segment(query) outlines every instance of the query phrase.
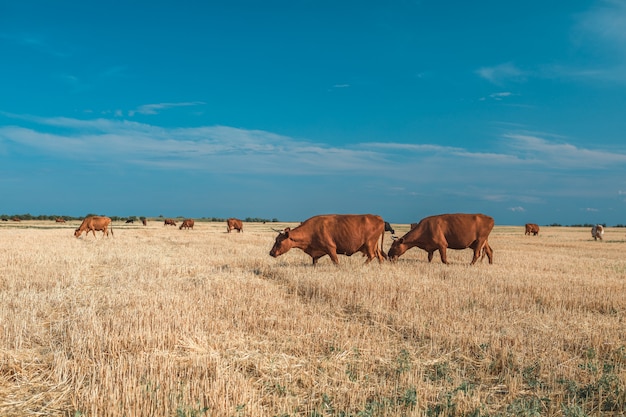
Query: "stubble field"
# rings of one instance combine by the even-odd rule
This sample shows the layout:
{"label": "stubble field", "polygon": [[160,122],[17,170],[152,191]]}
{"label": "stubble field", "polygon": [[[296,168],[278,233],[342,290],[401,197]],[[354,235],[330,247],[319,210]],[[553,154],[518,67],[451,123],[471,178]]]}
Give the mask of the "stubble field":
{"label": "stubble field", "polygon": [[[180,230],[152,220],[147,226],[114,223],[115,237],[72,236],[79,221],[61,225],[49,222],[0,223],[0,415],[5,416],[421,416],[459,416],[516,415],[575,416],[626,415],[626,229],[607,228],[603,241],[594,242],[587,228],[542,228],[540,237],[524,236],[523,227],[496,226],[489,239],[496,261],[469,266],[472,251],[449,251],[450,266],[441,264],[437,253],[429,265],[425,252],[412,248],[397,263],[365,264],[362,256],[342,257],[337,267],[325,256],[314,269],[310,257],[296,249],[276,259],[268,255],[276,235],[267,224],[244,223],[244,233],[225,233],[225,223],[196,222],[194,230]],[[394,225],[399,236],[408,230],[408,225]],[[392,244],[387,232],[385,250]]]}

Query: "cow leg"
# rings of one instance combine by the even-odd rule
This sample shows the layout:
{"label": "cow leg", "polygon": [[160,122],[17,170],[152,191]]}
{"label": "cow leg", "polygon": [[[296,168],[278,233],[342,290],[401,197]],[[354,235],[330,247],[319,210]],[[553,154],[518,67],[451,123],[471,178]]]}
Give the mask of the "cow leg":
{"label": "cow leg", "polygon": [[328,254],[334,264],[339,264],[339,261],[336,249],[336,247],[330,247],[328,250]]}
{"label": "cow leg", "polygon": [[[484,253],[486,253],[488,257],[489,263],[489,264],[493,264],[493,251],[491,247],[489,246],[488,242],[486,242],[484,248]],[[483,255],[484,257],[484,254]]]}
{"label": "cow leg", "polygon": [[440,247],[439,248],[440,256],[442,263],[447,264],[448,264],[447,259],[447,254],[446,250],[447,250],[446,246],[442,246]]}

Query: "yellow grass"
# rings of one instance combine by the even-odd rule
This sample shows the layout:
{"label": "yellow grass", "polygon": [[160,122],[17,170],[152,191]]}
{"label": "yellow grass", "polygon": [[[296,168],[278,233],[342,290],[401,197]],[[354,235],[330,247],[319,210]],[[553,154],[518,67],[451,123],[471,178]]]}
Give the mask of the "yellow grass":
{"label": "yellow grass", "polygon": [[[194,230],[180,230],[153,220],[146,226],[114,223],[115,238],[72,237],[78,223],[26,222],[0,224],[0,416],[309,416],[518,415],[577,416],[624,415],[626,404],[626,229],[607,228],[603,241],[594,242],[588,229],[542,227],[540,237],[525,236],[523,227],[496,226],[490,237],[496,263],[469,266],[471,251],[449,251],[450,266],[441,264],[437,253],[429,265],[422,250],[412,248],[395,264],[364,264],[363,256],[341,257],[338,268],[325,256],[315,269],[306,254],[296,249],[276,259],[268,255],[276,234],[269,225],[244,223],[244,233],[226,233],[226,223],[196,222]],[[408,225],[394,225],[399,236],[408,230]]]}

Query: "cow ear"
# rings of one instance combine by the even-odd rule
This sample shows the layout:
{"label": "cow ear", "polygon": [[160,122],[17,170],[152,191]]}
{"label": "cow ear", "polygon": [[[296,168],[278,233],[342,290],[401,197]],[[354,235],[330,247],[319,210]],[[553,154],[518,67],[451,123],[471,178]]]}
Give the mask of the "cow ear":
{"label": "cow ear", "polygon": [[397,243],[402,244],[404,242],[404,238],[402,237],[396,240],[396,242],[399,242]]}
{"label": "cow ear", "polygon": [[290,227],[286,227],[283,232],[284,233],[287,238],[289,235],[290,229],[291,231]]}

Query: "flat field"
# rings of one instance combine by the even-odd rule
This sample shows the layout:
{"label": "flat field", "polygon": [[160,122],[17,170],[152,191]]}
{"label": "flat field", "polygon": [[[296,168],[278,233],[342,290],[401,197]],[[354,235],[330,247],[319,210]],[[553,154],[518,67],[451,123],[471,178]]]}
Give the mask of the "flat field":
{"label": "flat field", "polygon": [[[489,239],[495,254],[494,265],[483,262],[470,267],[471,250],[449,251],[450,266],[441,264],[438,252],[429,264],[424,251],[413,248],[395,263],[365,265],[362,255],[342,256],[337,267],[325,256],[314,269],[309,256],[296,249],[276,259],[268,256],[276,235],[267,224],[244,223],[244,233],[226,233],[226,223],[196,222],[194,230],[182,230],[151,220],[147,226],[114,223],[114,237],[72,236],[78,222],[11,221],[0,224],[0,415],[5,416],[351,416],[625,416],[626,404],[626,229],[607,228],[603,241],[593,241],[587,228],[542,227],[540,236],[525,236],[523,227],[496,226]],[[399,236],[408,230],[408,225],[394,225]],[[385,251],[392,241],[386,233]]]}

